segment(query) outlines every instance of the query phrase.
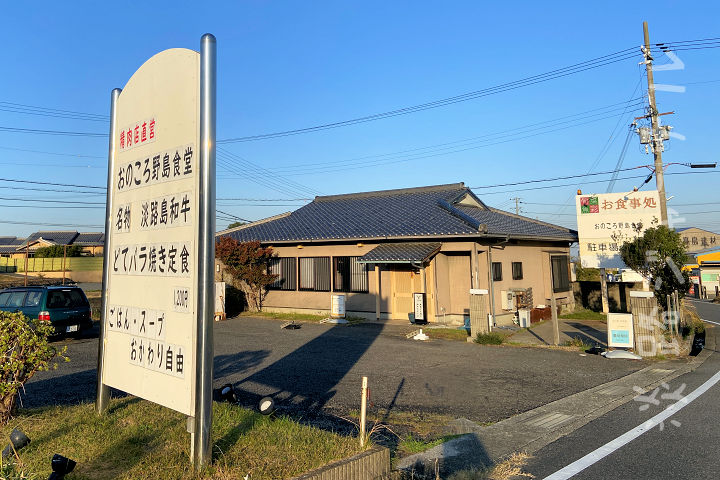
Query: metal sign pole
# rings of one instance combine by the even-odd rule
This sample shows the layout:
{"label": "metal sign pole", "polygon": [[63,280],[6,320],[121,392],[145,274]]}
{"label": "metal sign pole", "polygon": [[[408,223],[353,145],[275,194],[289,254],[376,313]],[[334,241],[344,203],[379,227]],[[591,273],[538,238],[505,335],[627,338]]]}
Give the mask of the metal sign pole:
{"label": "metal sign pole", "polygon": [[191,438],[194,467],[200,469],[211,461],[212,393],[213,367],[214,263],[215,251],[215,170],[216,102],[216,38],[211,34],[204,34],[201,39],[200,60],[200,154],[199,171],[200,179],[199,202],[197,312],[196,358],[196,389],[194,426]]}
{"label": "metal sign pole", "polygon": [[110,124],[108,159],[107,188],[105,224],[105,239],[103,255],[102,299],[101,304],[100,327],[98,346],[97,375],[96,412],[100,414],[106,410],[109,402],[109,387],[103,383],[105,329],[105,320],[107,304],[107,289],[110,272],[110,263],[109,242],[112,225],[112,215],[111,210],[113,191],[113,177],[115,169],[116,134],[117,102],[122,90],[117,88],[112,90],[111,95]]}

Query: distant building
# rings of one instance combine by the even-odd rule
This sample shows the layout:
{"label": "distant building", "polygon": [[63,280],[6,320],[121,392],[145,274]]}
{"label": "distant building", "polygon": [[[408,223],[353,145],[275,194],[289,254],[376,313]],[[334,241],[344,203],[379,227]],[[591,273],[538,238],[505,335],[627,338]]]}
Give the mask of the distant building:
{"label": "distant building", "polygon": [[82,255],[87,256],[99,256],[103,254],[104,242],[105,237],[104,233],[80,233],[76,231],[40,231],[31,234],[27,238],[7,237],[0,237],[0,257],[20,258],[24,258],[26,254],[30,257],[34,257],[38,249],[45,247],[60,245],[61,246],[82,246]]}
{"label": "distant building", "polygon": [[687,252],[693,253],[709,249],[709,248],[720,247],[720,234],[694,227],[687,227],[689,228],[677,229],[676,230],[681,236],[684,245],[685,245]]}
{"label": "distant building", "polygon": [[692,259],[689,263],[685,265],[685,269],[690,270],[691,281],[701,294],[704,293],[711,298],[720,295],[720,246],[708,249],[697,252],[691,255]]}
{"label": "distant building", "polygon": [[271,261],[270,272],[279,275],[263,303],[267,310],[328,314],[332,292],[345,293],[347,313],[369,318],[413,319],[415,293],[425,293],[426,318],[431,322],[462,323],[470,314],[470,289],[491,291],[497,324],[510,323],[517,305],[514,300],[516,292],[533,306],[548,306],[553,295],[559,305],[572,306],[574,301],[569,280],[569,245],[577,240],[577,233],[572,230],[488,207],[462,183],[446,185],[317,197],[310,203],[293,212],[219,232],[217,236],[227,236],[240,241],[259,241],[265,246],[271,246],[277,257]]}

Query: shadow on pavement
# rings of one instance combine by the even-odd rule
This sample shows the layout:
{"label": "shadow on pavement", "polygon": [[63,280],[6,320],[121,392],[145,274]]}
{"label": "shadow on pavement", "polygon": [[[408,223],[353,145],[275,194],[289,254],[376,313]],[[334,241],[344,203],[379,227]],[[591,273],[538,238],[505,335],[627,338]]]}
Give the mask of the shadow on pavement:
{"label": "shadow on pavement", "polygon": [[573,338],[582,338],[586,343],[593,344],[597,344],[600,346],[607,346],[607,331],[602,331],[586,324],[575,322],[566,322],[569,326],[578,330],[580,332],[563,332],[567,335]]}
{"label": "shadow on pavement", "polygon": [[[243,403],[250,402],[255,406],[262,396],[258,391],[269,391],[277,405],[305,413],[319,412],[336,394],[335,387],[348,373],[373,343],[382,331],[383,325],[369,325],[364,328],[357,328],[339,325],[329,329],[298,348],[291,353],[237,383],[235,387]],[[228,361],[228,369],[236,368],[226,359],[220,359],[220,363]],[[346,328],[353,328],[354,335],[348,336]],[[239,369],[248,368],[240,364]],[[361,383],[358,376],[358,390]],[[253,352],[260,357],[260,352]]]}
{"label": "shadow on pavement", "polygon": [[401,479],[406,480],[433,480],[437,478],[446,478],[451,474],[458,474],[457,478],[489,478],[484,475],[476,475],[480,472],[485,471],[493,467],[494,463],[491,459],[484,445],[477,435],[470,433],[453,439],[427,451],[399,461],[397,466],[401,468]]}

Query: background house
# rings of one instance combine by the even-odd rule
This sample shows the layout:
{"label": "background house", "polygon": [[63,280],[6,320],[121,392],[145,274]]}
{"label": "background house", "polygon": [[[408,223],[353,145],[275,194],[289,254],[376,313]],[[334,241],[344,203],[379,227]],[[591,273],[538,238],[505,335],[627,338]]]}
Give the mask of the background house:
{"label": "background house", "polygon": [[25,239],[18,239],[15,237],[0,237],[0,255],[13,258],[25,258],[26,252],[30,258],[34,257],[37,250],[44,247],[55,246],[78,246],[82,247],[82,256],[100,256],[103,254],[104,242],[105,237],[104,233],[80,233],[76,231],[38,231],[30,235]]}
{"label": "background house", "polygon": [[571,306],[574,301],[569,282],[569,245],[578,239],[575,231],[488,207],[463,184],[446,185],[318,197],[296,211],[220,232],[239,241],[257,241],[272,247],[277,256],[271,263],[270,270],[279,276],[263,303],[267,310],[324,313],[329,312],[331,292],[346,293],[346,311],[351,314],[378,319],[407,319],[413,316],[413,293],[425,293],[427,317],[431,322],[459,323],[469,316],[470,288],[491,291],[489,309],[495,311],[497,323],[510,322],[515,308],[511,292],[523,293],[532,306],[549,305],[552,295],[560,305]]}

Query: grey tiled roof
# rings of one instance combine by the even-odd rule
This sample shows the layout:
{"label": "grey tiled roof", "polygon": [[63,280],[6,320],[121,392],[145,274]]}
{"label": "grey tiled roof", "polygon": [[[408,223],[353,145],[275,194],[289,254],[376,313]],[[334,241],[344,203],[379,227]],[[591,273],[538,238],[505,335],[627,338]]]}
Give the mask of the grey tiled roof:
{"label": "grey tiled roof", "polygon": [[11,236],[0,236],[0,246],[4,246],[16,244],[13,242],[17,241],[17,237]]}
{"label": "grey tiled roof", "polygon": [[96,233],[79,233],[77,237],[73,240],[72,244],[82,246],[95,246],[104,245],[105,237],[104,233]]}
{"label": "grey tiled roof", "polygon": [[424,239],[461,236],[476,237],[484,235],[568,241],[577,241],[577,232],[565,228],[489,208],[461,183],[448,185],[320,197],[291,213],[273,220],[259,222],[221,233],[241,241],[256,240],[267,243],[335,240],[390,239]]}
{"label": "grey tiled roof", "polygon": [[413,242],[411,243],[388,243],[379,245],[359,259],[359,262],[366,263],[373,263],[377,262],[390,263],[407,263],[420,262],[424,260],[441,247],[441,243],[437,242],[433,242],[419,243]]}
{"label": "grey tiled roof", "polygon": [[32,242],[41,238],[47,241],[60,245],[70,245],[78,235],[78,231],[40,231],[32,234],[27,238],[27,242],[33,243]]}

